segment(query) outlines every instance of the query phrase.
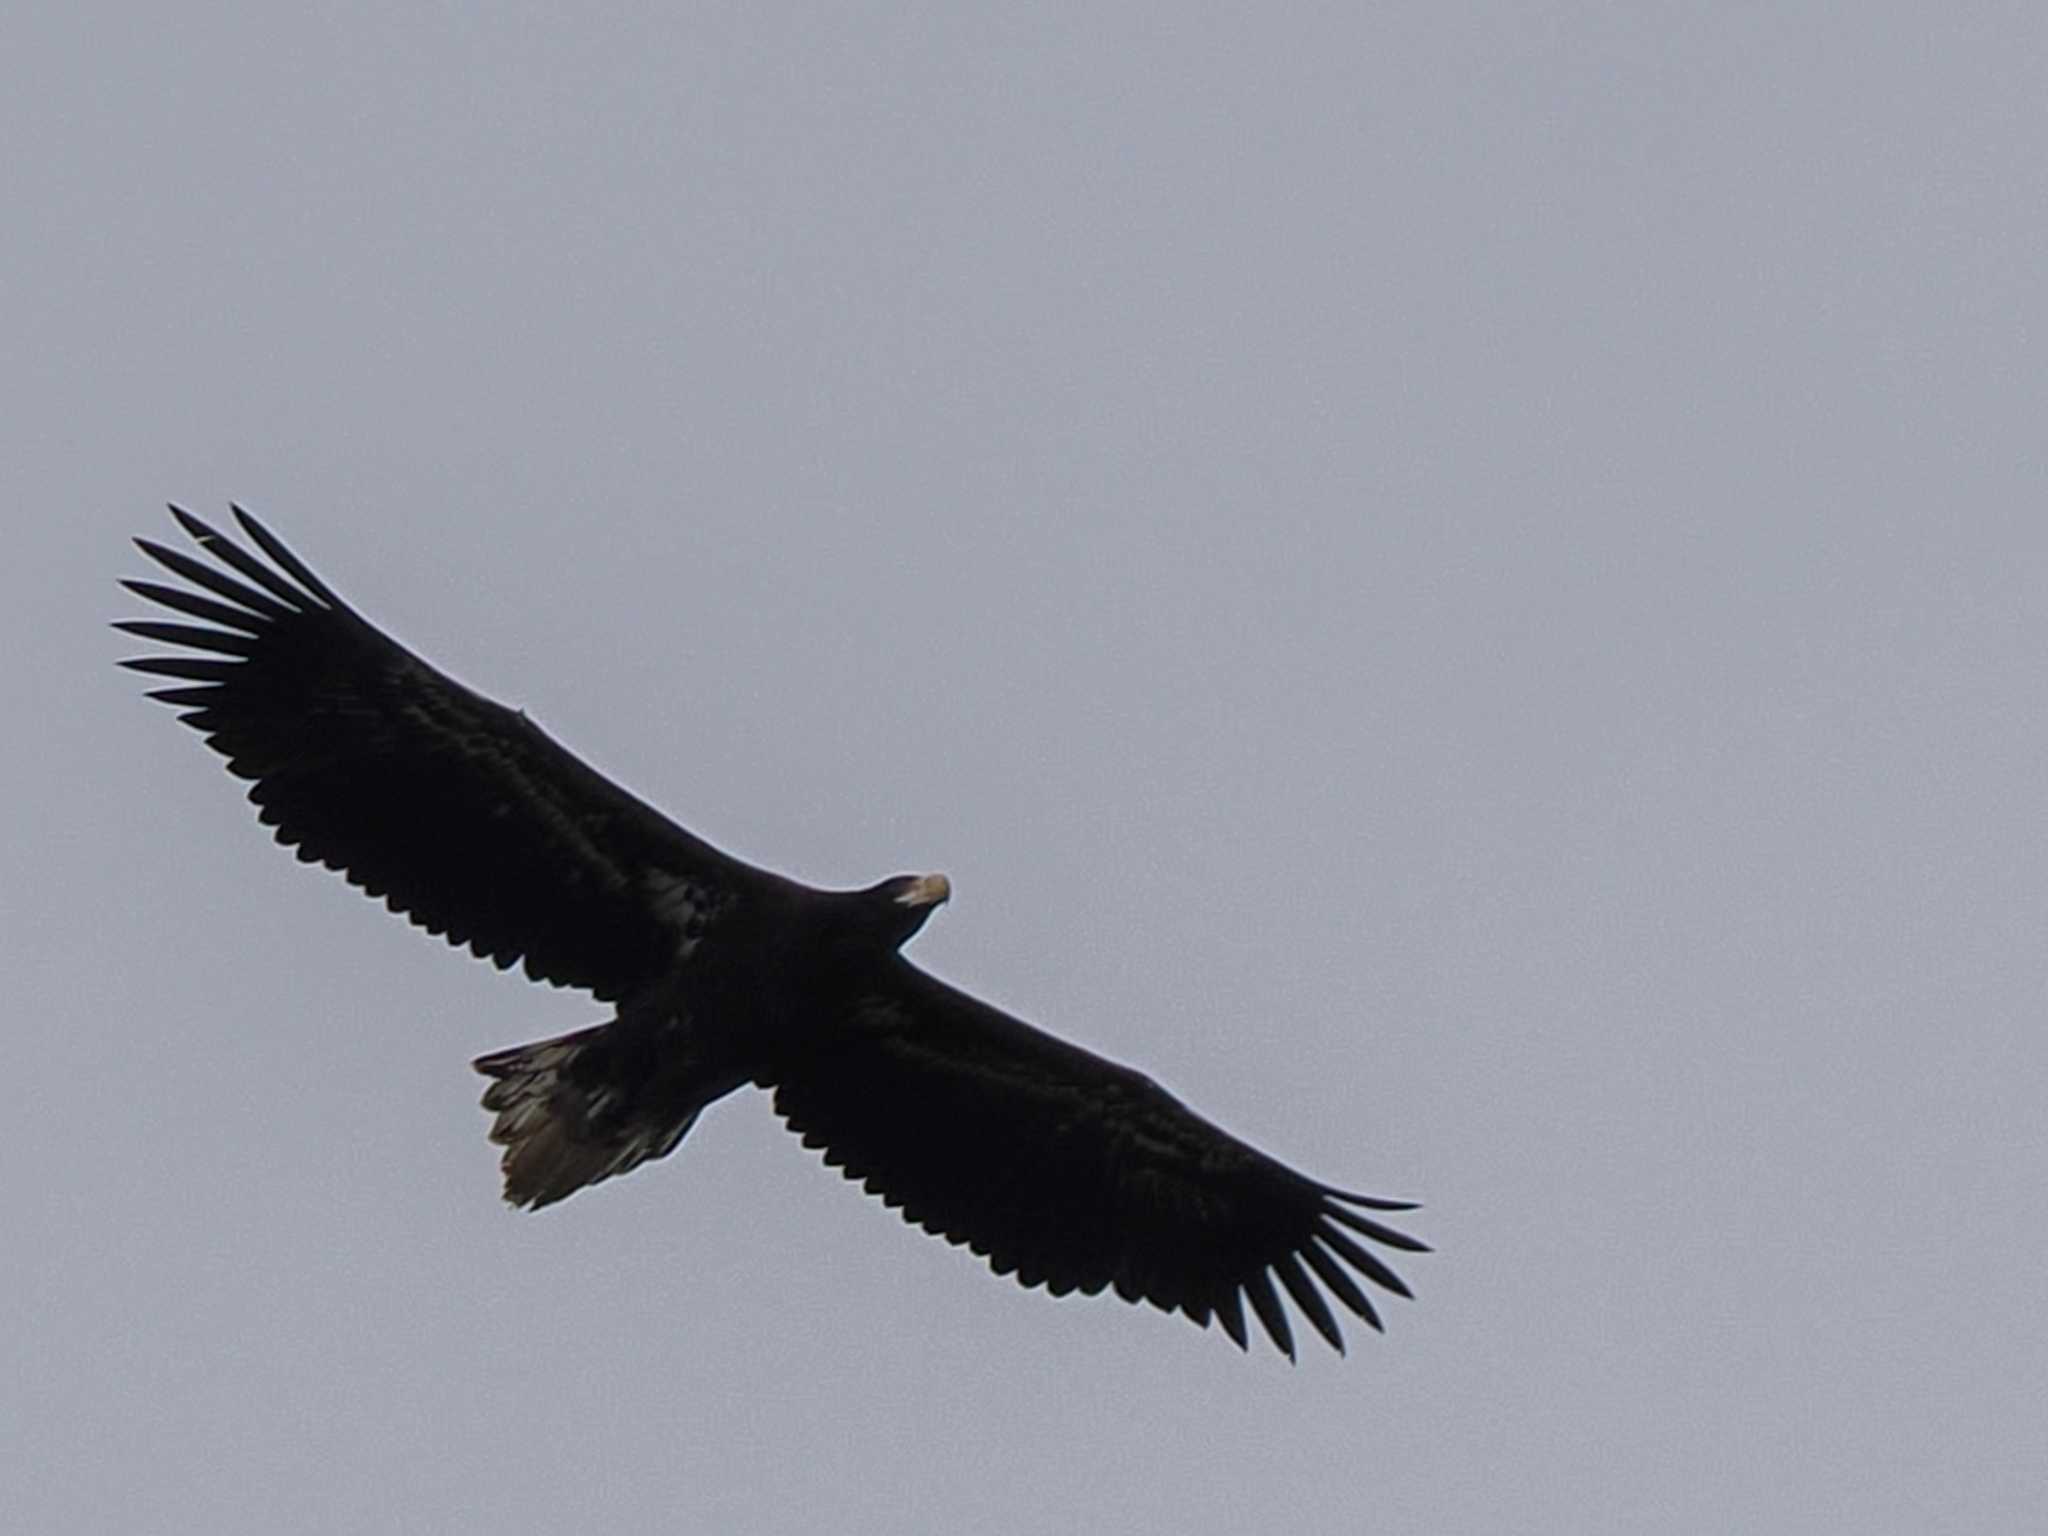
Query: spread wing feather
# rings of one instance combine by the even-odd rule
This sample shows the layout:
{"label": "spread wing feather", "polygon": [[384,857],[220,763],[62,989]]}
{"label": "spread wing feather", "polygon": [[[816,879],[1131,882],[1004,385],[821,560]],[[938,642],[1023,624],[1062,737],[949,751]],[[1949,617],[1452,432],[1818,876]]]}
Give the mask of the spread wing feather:
{"label": "spread wing feather", "polygon": [[1297,1173],[1203,1120],[1143,1075],[1060,1041],[929,976],[900,958],[892,959],[879,986],[851,1002],[852,1019],[828,1021],[772,1075],[777,1112],[832,1164],[919,1226],[985,1257],[995,1271],[1057,1294],[1104,1291],[1184,1314],[1204,1327],[1213,1316],[1243,1348],[1245,1300],[1277,1347],[1293,1358],[1292,1333],[1274,1278],[1311,1326],[1340,1352],[1343,1338],[1324,1292],[1377,1330],[1381,1321],[1353,1274],[1403,1297],[1410,1294],[1398,1275],[1346,1231],[1396,1250],[1426,1251],[1421,1243],[1361,1213],[1414,1207],[1337,1191]]}
{"label": "spread wing feather", "polygon": [[260,818],[301,860],[331,867],[417,924],[506,968],[522,959],[529,975],[615,999],[668,970],[718,916],[777,880],[700,841],[571,755],[524,717],[441,674],[365,620],[252,517],[236,507],[239,525],[270,563],[175,506],[175,518],[214,564],[144,539],[138,547],[188,585],[125,581],[130,591],[200,624],[137,620],[116,627],[183,651],[123,663],[181,685],[157,690],[250,787]]}

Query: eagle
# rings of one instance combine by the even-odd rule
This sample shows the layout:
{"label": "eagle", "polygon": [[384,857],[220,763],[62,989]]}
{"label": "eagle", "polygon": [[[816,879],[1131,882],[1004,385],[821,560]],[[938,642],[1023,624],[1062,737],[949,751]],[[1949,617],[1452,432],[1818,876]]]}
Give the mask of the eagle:
{"label": "eagle", "polygon": [[1330,1347],[1345,1348],[1331,1298],[1378,1331],[1383,1321],[1360,1281],[1407,1298],[1411,1290],[1370,1245],[1421,1254],[1425,1245],[1373,1216],[1417,1207],[1318,1183],[1204,1120],[1145,1075],[1043,1032],[920,969],[899,952],[952,892],[943,874],[899,875],[860,890],[819,890],[745,863],[693,835],[565,750],[524,715],[458,684],[374,626],[246,510],[231,509],[251,549],[175,505],[170,512],[207,559],[142,538],[136,546],[184,584],[123,580],[128,591],[189,621],[123,620],[117,629],[176,650],[120,663],[173,684],[151,690],[246,782],[259,819],[302,862],[328,867],[414,924],[507,970],[589,993],[611,1016],[576,1032],[478,1057],[508,1202],[537,1209],[671,1153],[711,1103],[751,1084],[806,1145],[916,1226],[983,1257],[995,1273],[1058,1296],[1106,1292],[1219,1327],[1246,1349],[1245,1303],[1281,1354],[1296,1356],[1286,1296]]}

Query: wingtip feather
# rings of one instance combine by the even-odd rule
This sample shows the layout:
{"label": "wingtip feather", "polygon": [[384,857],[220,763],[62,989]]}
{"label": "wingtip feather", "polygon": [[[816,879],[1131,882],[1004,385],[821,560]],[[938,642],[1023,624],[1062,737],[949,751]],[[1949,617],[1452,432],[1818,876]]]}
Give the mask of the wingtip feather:
{"label": "wingtip feather", "polygon": [[1225,1332],[1242,1352],[1248,1353],[1248,1338],[1239,1290],[1233,1286],[1216,1302],[1215,1313]]}
{"label": "wingtip feather", "polygon": [[1393,1293],[1412,1300],[1412,1293],[1401,1277],[1376,1255],[1364,1248],[1339,1229],[1327,1224],[1317,1230],[1316,1238],[1373,1282]]}
{"label": "wingtip feather", "polygon": [[1246,1280],[1243,1287],[1262,1325],[1277,1348],[1293,1363],[1296,1359],[1295,1344],[1286,1314],[1273,1288],[1270,1275],[1263,1267]]}
{"label": "wingtip feather", "polygon": [[1303,1270],[1299,1261],[1293,1253],[1282,1254],[1273,1266],[1283,1285],[1312,1326],[1340,1356],[1345,1355],[1345,1345],[1341,1331],[1325,1299]]}
{"label": "wingtip feather", "polygon": [[353,610],[273,533],[259,520],[238,503],[230,503],[231,512],[246,534],[280,567],[316,597],[331,607],[346,612]]}
{"label": "wingtip feather", "polygon": [[1361,1216],[1355,1212],[1336,1205],[1325,1205],[1322,1214],[1327,1221],[1337,1223],[1382,1244],[1408,1252],[1430,1252],[1426,1245],[1402,1232]]}
{"label": "wingtip feather", "polygon": [[217,531],[194,514],[174,503],[168,503],[170,513],[185,532],[196,541],[202,543],[222,537]]}
{"label": "wingtip feather", "polygon": [[1420,1209],[1420,1202],[1384,1198],[1341,1189],[1327,1185],[1318,1185],[1321,1193],[1330,1198],[1347,1204],[1384,1212],[1405,1212]]}

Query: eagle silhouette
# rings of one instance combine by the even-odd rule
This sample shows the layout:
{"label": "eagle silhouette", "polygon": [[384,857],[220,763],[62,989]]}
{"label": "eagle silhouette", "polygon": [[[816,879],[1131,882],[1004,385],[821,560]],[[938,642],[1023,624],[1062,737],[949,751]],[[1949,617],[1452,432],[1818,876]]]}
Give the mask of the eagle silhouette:
{"label": "eagle silhouette", "polygon": [[1219,1326],[1244,1349],[1246,1301],[1277,1349],[1294,1358],[1293,1333],[1275,1281],[1324,1340],[1344,1349],[1330,1296],[1378,1330],[1382,1321],[1358,1279],[1405,1297],[1409,1288],[1366,1243],[1418,1253],[1425,1245],[1366,1214],[1416,1208],[1315,1182],[1205,1121],[1144,1075],[1040,1031],[922,971],[898,952],[951,893],[944,875],[896,876],[860,891],[817,890],[727,856],[582,763],[524,716],[453,681],[373,626],[249,513],[232,512],[259,555],[174,505],[174,518],[214,564],[143,538],[137,547],[188,585],[124,580],[130,592],[198,623],[130,620],[115,627],[179,651],[121,663],[174,682],[152,692],[224,758],[277,839],[446,941],[540,981],[582,989],[613,1010],[602,1024],[478,1058],[509,1202],[536,1209],[673,1151],[708,1104],[748,1084],[762,1088],[804,1144],[919,1227],[984,1257],[995,1272],[1058,1295],[1106,1291]]}

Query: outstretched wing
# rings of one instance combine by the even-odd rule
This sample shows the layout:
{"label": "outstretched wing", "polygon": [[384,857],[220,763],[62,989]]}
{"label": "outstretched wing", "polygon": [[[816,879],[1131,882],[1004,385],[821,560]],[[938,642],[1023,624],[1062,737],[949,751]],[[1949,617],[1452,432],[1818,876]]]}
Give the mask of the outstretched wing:
{"label": "outstretched wing", "polygon": [[1292,1334],[1275,1279],[1313,1327],[1341,1353],[1343,1340],[1324,1290],[1377,1330],[1381,1321],[1356,1275],[1402,1297],[1411,1294],[1397,1275],[1358,1239],[1417,1253],[1424,1245],[1360,1213],[1414,1207],[1342,1192],[1314,1182],[1204,1121],[1143,1075],[1067,1044],[934,979],[897,957],[879,986],[850,1002],[851,1017],[828,1025],[774,1080],[776,1111],[832,1164],[921,1227],[986,1257],[995,1271],[1054,1293],[1114,1291],[1207,1324],[1212,1316],[1244,1348],[1246,1299],[1278,1348],[1293,1358]]}
{"label": "outstretched wing", "polygon": [[694,837],[575,758],[524,717],[441,674],[367,622],[256,520],[236,507],[235,518],[269,563],[175,506],[172,514],[217,566],[144,539],[138,547],[189,585],[124,581],[132,592],[203,624],[127,621],[116,627],[184,650],[122,663],[177,682],[150,695],[174,706],[250,787],[260,818],[302,861],[324,864],[422,927],[505,968],[523,959],[528,975],[616,999],[671,968],[720,916],[779,882]]}

